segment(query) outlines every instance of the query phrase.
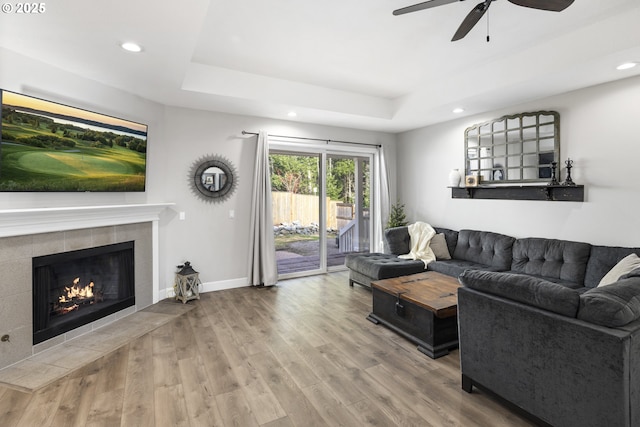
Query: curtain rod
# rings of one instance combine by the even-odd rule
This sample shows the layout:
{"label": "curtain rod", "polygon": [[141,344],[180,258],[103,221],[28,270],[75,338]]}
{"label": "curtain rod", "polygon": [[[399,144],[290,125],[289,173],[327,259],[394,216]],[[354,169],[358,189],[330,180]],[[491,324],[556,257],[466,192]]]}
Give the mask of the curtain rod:
{"label": "curtain rod", "polygon": [[[281,135],[275,135],[269,134],[268,136],[274,137],[287,138],[291,138],[303,140],[320,141],[328,143],[335,143],[350,144],[370,146],[377,147],[381,147],[381,144],[376,144],[356,142],[336,140],[304,137],[289,136]],[[242,134],[245,135],[258,135],[258,133],[245,131],[243,129]]]}

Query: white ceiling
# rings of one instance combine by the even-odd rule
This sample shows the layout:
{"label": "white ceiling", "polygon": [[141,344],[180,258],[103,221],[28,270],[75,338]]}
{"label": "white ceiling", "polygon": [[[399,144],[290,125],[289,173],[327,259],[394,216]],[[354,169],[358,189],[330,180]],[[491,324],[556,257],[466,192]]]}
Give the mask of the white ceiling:
{"label": "white ceiling", "polygon": [[[465,1],[395,17],[392,10],[420,2],[409,0],[329,0],[317,1],[281,0],[113,0],[106,2],[82,0],[59,0],[45,3],[47,10],[41,15],[0,14],[0,46],[66,70],[164,104],[272,118],[383,131],[398,132],[453,119],[452,108],[461,106],[470,115],[584,87],[640,74],[640,66],[624,72],[614,70],[619,63],[640,60],[640,0],[578,0],[562,13],[547,12],[517,6],[505,0],[494,1],[488,14],[491,42],[486,43],[487,16],[462,41],[449,42],[459,24],[479,0]],[[144,45],[144,51],[138,55],[123,51],[118,44],[131,40]],[[287,118],[288,111],[297,111],[296,119]]]}

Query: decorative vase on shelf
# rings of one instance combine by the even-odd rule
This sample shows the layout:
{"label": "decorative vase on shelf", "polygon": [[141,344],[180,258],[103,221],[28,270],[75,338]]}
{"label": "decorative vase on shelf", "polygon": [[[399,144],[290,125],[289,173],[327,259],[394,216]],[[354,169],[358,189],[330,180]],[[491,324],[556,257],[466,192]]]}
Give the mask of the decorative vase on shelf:
{"label": "decorative vase on shelf", "polygon": [[452,187],[458,187],[460,183],[461,179],[461,175],[458,169],[452,169],[449,174],[449,185]]}

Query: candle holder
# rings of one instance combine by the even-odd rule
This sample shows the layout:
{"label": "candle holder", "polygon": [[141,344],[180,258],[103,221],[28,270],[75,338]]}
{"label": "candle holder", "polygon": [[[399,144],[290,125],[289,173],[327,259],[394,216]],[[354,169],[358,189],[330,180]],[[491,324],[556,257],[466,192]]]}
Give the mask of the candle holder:
{"label": "candle holder", "polygon": [[562,185],[567,186],[574,186],[576,185],[573,181],[571,177],[571,171],[573,163],[573,162],[574,161],[569,158],[565,161],[567,172],[566,180],[562,183]]}
{"label": "candle holder", "polygon": [[557,162],[556,161],[552,161],[554,162],[551,162],[551,174],[552,172],[551,181],[547,184],[550,186],[555,186],[560,185],[559,181],[557,180],[556,175]]}

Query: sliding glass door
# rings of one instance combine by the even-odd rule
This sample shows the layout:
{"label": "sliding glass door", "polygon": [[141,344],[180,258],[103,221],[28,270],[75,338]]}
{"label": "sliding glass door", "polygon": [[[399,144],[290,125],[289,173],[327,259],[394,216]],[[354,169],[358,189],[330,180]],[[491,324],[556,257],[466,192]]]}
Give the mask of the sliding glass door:
{"label": "sliding glass door", "polygon": [[328,245],[327,250],[329,255],[327,261],[327,267],[343,266],[345,254],[359,252],[369,252],[370,246],[370,163],[369,158],[342,154],[328,154],[326,162],[326,183],[328,204],[327,225],[326,229]]}
{"label": "sliding glass door", "polygon": [[278,275],[305,272],[315,272],[321,270],[321,260],[320,217],[321,213],[320,180],[320,168],[321,156],[317,154],[309,154],[271,150],[270,155],[273,215]]}
{"label": "sliding glass door", "polygon": [[278,275],[282,278],[319,273],[344,268],[344,258],[346,254],[356,252],[369,252],[370,246],[371,156],[357,153],[333,152],[322,148],[273,145],[270,151],[273,215]]}

